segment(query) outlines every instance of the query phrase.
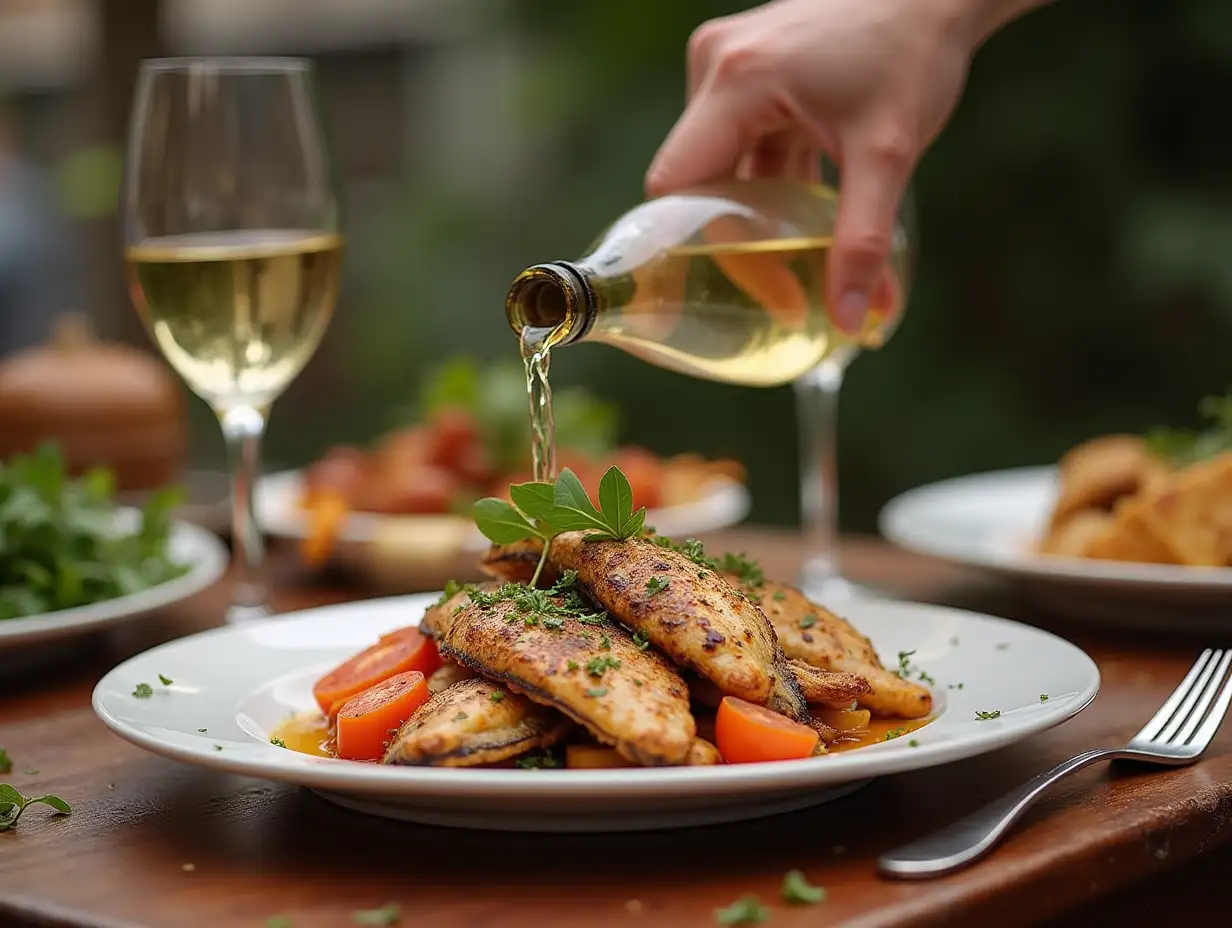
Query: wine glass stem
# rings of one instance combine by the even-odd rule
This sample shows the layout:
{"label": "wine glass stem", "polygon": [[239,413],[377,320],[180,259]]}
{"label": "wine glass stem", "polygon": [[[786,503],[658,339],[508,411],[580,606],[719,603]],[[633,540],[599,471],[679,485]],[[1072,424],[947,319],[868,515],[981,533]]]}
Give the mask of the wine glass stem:
{"label": "wine glass stem", "polygon": [[802,584],[806,589],[823,587],[827,582],[840,576],[837,542],[837,518],[838,486],[836,440],[838,398],[844,375],[843,358],[829,358],[795,382],[800,450],[801,510],[806,557],[802,573]]}
{"label": "wine glass stem", "polygon": [[239,406],[217,411],[227,445],[232,481],[232,543],[235,583],[227,616],[228,622],[236,622],[268,615],[267,593],[262,574],[264,544],[254,511],[253,500],[254,484],[260,472],[261,442],[266,428],[267,410],[250,406]]}

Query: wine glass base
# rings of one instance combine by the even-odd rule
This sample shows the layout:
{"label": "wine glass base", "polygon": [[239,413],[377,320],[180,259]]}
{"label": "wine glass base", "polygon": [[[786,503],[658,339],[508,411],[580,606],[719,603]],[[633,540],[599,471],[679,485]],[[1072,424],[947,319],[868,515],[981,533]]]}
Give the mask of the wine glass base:
{"label": "wine glass base", "polygon": [[252,605],[234,603],[228,607],[225,617],[226,624],[242,624],[272,616],[273,612],[264,604]]}
{"label": "wine glass base", "polygon": [[799,579],[800,590],[811,600],[827,607],[859,599],[877,598],[879,594],[874,590],[856,583],[844,577],[827,561],[810,561],[803,566]]}

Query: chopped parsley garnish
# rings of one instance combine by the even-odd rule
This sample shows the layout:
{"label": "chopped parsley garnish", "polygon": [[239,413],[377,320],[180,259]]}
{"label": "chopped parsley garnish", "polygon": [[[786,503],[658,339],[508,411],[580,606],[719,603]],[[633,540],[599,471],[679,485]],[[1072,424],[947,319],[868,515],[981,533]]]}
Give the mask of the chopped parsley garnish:
{"label": "chopped parsley garnish", "polygon": [[133,697],[141,699],[147,699],[152,697],[153,693],[153,688],[147,683],[142,682],[137,684],[135,689],[132,694]]}
{"label": "chopped parsley garnish", "polygon": [[980,721],[987,720],[991,720],[999,718],[1001,714],[1000,710],[983,711],[977,710],[975,714],[975,720]]}
{"label": "chopped parsley garnish", "polygon": [[578,621],[590,625],[603,625],[606,619],[606,613],[592,613],[577,616]]}
{"label": "chopped parsley garnish", "polygon": [[570,671],[579,669],[579,664],[573,660],[569,660],[566,665],[566,669]]}
{"label": "chopped parsley garnish", "polygon": [[818,615],[811,613],[799,619],[799,627],[802,629],[807,629],[812,627],[818,623]]}
{"label": "chopped parsley garnish", "polygon": [[645,590],[648,595],[652,597],[666,589],[670,584],[670,578],[666,579],[655,576],[648,579],[645,585]]}
{"label": "chopped parsley garnish", "polygon": [[0,748],[0,774],[6,774],[12,771],[13,765],[10,757],[5,749]]}
{"label": "chopped parsley garnish", "polygon": [[266,919],[265,928],[293,928],[293,924],[289,916],[283,915],[275,915]]}
{"label": "chopped parsley garnish", "polygon": [[906,728],[900,727],[886,732],[883,740],[887,741],[896,739],[906,734],[908,730]]}
{"label": "chopped parsley garnish", "polygon": [[619,669],[621,665],[620,660],[607,655],[591,658],[586,665],[586,670],[589,675],[597,677],[602,676],[605,670],[610,669]]}
{"label": "chopped parsley garnish", "polygon": [[647,634],[644,629],[638,629],[633,636],[633,641],[639,650],[646,650],[649,646],[650,642]]}
{"label": "chopped parsley garnish", "polygon": [[776,601],[782,601],[787,598],[787,594],[782,590],[778,590],[774,593],[772,598]]}
{"label": "chopped parsley garnish", "polygon": [[644,685],[642,679],[633,679],[632,681],[634,685],[640,687]]}
{"label": "chopped parsley garnish", "polygon": [[1011,644],[1005,642],[999,643],[995,646],[996,650],[1005,650],[1009,649],[1010,645]]}
{"label": "chopped parsley garnish", "polygon": [[174,682],[172,679],[160,673],[157,678],[161,681],[160,682],[164,687],[171,686]]}
{"label": "chopped parsley garnish", "polygon": [[593,698],[599,698],[606,695],[609,691],[607,687],[603,686],[593,687],[586,690],[586,695]]}
{"label": "chopped parsley garnish", "polygon": [[898,668],[896,672],[899,677],[905,679],[909,677],[911,670],[910,659],[916,652],[914,649],[909,651],[902,651],[898,652]]}
{"label": "chopped parsley garnish", "polygon": [[452,722],[459,722],[468,718],[468,713],[460,711],[453,717]]}
{"label": "chopped parsley garnish", "polygon": [[401,920],[401,911],[398,904],[391,902],[377,909],[359,910],[352,912],[352,920],[355,924],[363,926],[397,926]]}
{"label": "chopped parsley garnish", "polygon": [[515,762],[517,767],[525,769],[558,768],[562,766],[560,760],[550,752],[546,751],[541,754],[530,755],[520,758]]}
{"label": "chopped parsley garnish", "polygon": [[209,730],[205,728],[200,728],[196,730],[200,733],[205,733]]}
{"label": "chopped parsley garnish", "polygon": [[936,685],[936,680],[929,674],[925,671],[919,670],[918,675],[920,681],[930,685]]}
{"label": "chopped parsley garnish", "polygon": [[950,684],[948,688],[951,689],[962,690],[965,685],[961,682],[955,684]]}
{"label": "chopped parsley garnish", "polygon": [[716,922],[723,926],[732,926],[761,923],[769,919],[769,912],[761,903],[757,896],[751,894],[742,897],[725,908],[716,909],[714,913]]}
{"label": "chopped parsley garnish", "polygon": [[744,595],[749,602],[756,604],[760,604],[762,601],[762,597],[760,594],[749,592],[744,593]]}
{"label": "chopped parsley garnish", "polygon": [[271,745],[282,748],[288,748],[285,742],[280,738],[276,737],[272,737],[270,740]]}
{"label": "chopped parsley garnish", "polygon": [[908,746],[914,748],[919,746],[919,741],[915,739],[910,739],[908,742]]}
{"label": "chopped parsley garnish", "polygon": [[606,650],[610,650],[611,644],[610,637],[606,634],[602,634],[600,638],[600,647]]}
{"label": "chopped parsley garnish", "polygon": [[1049,700],[1048,694],[1039,694],[1039,700],[1041,703],[1046,702]]}
{"label": "chopped parsley garnish", "polygon": [[29,806],[40,804],[53,808],[53,814],[68,815],[72,810],[68,803],[58,796],[48,795],[37,797],[25,797],[15,788],[6,784],[0,784],[0,832],[11,830],[16,827],[22,815]]}
{"label": "chopped parsley garnish", "polygon": [[214,750],[219,752],[223,751],[223,746],[218,744],[213,745],[214,749]]}
{"label": "chopped parsley garnish", "polygon": [[489,698],[491,702],[497,703],[501,702],[504,698],[504,693],[499,690],[491,692]]}
{"label": "chopped parsley garnish", "polygon": [[564,623],[564,619],[559,617],[545,616],[542,620],[542,626],[551,630],[558,630],[562,628]]}
{"label": "chopped parsley garnish", "polygon": [[718,562],[711,565],[721,572],[735,574],[741,585],[754,588],[763,586],[765,580],[763,568],[756,562],[750,559],[744,554],[734,554],[727,551]]}
{"label": "chopped parsley garnish", "polygon": [[827,894],[824,888],[810,884],[801,871],[797,869],[792,869],[785,874],[781,885],[780,894],[783,899],[789,903],[808,904],[816,904],[824,900]]}

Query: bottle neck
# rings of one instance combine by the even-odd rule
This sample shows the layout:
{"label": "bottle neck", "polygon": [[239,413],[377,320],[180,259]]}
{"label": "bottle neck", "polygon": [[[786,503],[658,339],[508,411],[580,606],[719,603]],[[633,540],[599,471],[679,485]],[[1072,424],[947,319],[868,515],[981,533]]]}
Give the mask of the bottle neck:
{"label": "bottle neck", "polygon": [[564,345],[584,339],[592,327],[598,310],[598,298],[588,273],[581,267],[565,260],[530,266],[517,276],[508,291],[506,302],[506,315],[511,328],[521,337],[524,329],[532,328],[543,331],[543,340],[551,346]]}

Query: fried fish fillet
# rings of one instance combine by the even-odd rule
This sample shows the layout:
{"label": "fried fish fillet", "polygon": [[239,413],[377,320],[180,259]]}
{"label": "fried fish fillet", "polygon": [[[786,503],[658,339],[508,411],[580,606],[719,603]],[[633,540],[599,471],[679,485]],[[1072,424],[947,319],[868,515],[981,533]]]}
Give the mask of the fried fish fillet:
{"label": "fried fish fillet", "polygon": [[470,591],[475,590],[486,593],[496,590],[500,584],[492,582],[467,585],[459,589],[451,595],[445,596],[435,604],[427,608],[418,628],[425,636],[436,639],[442,637],[452,619],[470,600]]}
{"label": "fried fish fillet", "polygon": [[763,610],[774,628],[785,652],[792,658],[823,670],[853,674],[866,680],[871,690],[855,698],[861,705],[879,714],[908,719],[925,717],[932,709],[932,696],[928,689],[885,669],[870,641],[846,621],[828,610],[813,603],[795,588],[771,581],[766,581],[757,588]]}
{"label": "fried fish fillet", "polygon": [[[846,708],[872,690],[866,679],[853,673],[835,672],[820,669],[801,660],[788,659],[787,665],[808,704],[837,709]],[[713,682],[692,674],[687,680],[691,698],[701,705],[716,709],[724,695]]]}
{"label": "fried fish fillet", "polygon": [[[481,568],[485,573],[504,581],[529,584],[537,567],[542,551],[542,542],[535,540],[527,540],[505,545],[494,545],[487,550],[481,560]],[[540,577],[542,585],[551,585],[559,578],[559,574],[549,562]]]}
{"label": "fried fish fillet", "polygon": [[1168,474],[1168,466],[1151,451],[1143,438],[1131,435],[1106,435],[1080,444],[1064,455],[1058,463],[1058,492],[1050,522],[1050,529],[1054,531],[1073,515],[1085,509],[1111,510],[1117,500],[1149,488]]}
{"label": "fried fish fillet", "polygon": [[501,597],[487,606],[472,602],[455,614],[440,642],[441,653],[539,703],[556,708],[586,728],[600,742],[614,746],[625,758],[645,766],[685,764],[697,733],[689,705],[687,687],[677,672],[660,654],[640,648],[622,627],[592,615],[584,622],[561,596],[539,595],[546,608]]}
{"label": "fried fish fillet", "polygon": [[444,661],[441,666],[428,678],[427,686],[430,693],[435,694],[441,692],[459,682],[475,676],[474,672],[453,661]]}
{"label": "fried fish fillet", "polygon": [[401,727],[391,742],[383,760],[386,764],[460,767],[494,763],[559,742],[573,727],[573,723],[553,709],[539,705],[492,682],[474,677],[459,682],[436,694],[420,707]]}
{"label": "fried fish fillet", "polygon": [[586,541],[582,531],[559,534],[551,543],[548,560],[559,572],[576,571],[578,583],[588,596],[622,623],[638,631],[673,660],[714,683],[724,693],[766,706],[801,722],[808,719],[807,705],[769,623],[757,606],[712,569],[675,550],[663,547],[645,538],[622,541]]}

